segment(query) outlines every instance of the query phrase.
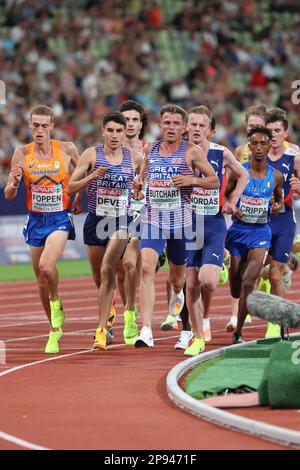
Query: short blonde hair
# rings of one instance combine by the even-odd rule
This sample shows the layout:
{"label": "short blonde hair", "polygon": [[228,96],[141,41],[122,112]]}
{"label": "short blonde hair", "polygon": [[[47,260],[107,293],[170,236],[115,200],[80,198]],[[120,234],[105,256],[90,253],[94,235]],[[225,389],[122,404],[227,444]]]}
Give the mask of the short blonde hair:
{"label": "short blonde hair", "polygon": [[50,116],[50,122],[52,123],[54,120],[54,114],[53,110],[49,107],[45,105],[39,105],[32,109],[30,114],[30,118],[31,120],[33,115],[46,116]]}

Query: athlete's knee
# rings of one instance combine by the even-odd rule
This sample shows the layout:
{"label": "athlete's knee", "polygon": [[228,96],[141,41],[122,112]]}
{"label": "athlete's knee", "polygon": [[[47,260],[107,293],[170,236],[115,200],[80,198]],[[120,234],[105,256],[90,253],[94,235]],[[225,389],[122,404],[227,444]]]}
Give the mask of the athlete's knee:
{"label": "athlete's knee", "polygon": [[46,288],[48,285],[46,279],[39,270],[37,271],[36,272],[36,276],[37,284],[40,290],[41,289]]}
{"label": "athlete's knee", "polygon": [[244,291],[248,293],[249,292],[253,291],[256,279],[257,278],[250,276],[252,277],[245,276],[242,281],[242,287]]}
{"label": "athlete's knee", "polygon": [[53,275],[53,274],[55,267],[52,263],[50,263],[46,260],[42,260],[39,264],[39,272],[43,277],[48,278]]}
{"label": "athlete's knee", "polygon": [[186,287],[186,294],[190,299],[194,299],[194,300],[199,298],[201,293],[201,287],[199,282],[197,281],[199,280],[195,280],[193,281],[191,280],[187,282]]}
{"label": "athlete's knee", "polygon": [[103,282],[105,281],[114,282],[116,271],[116,267],[114,266],[110,263],[103,263],[101,269],[101,281]]}
{"label": "athlete's knee", "polygon": [[155,278],[155,274],[156,262],[154,267],[153,265],[154,264],[148,261],[144,260],[143,261],[141,267],[141,274],[142,278]]}
{"label": "athlete's knee", "polygon": [[135,274],[136,270],[136,264],[131,260],[127,260],[123,262],[123,266],[125,274],[130,275]]}
{"label": "athlete's knee", "polygon": [[201,283],[202,287],[210,291],[214,291],[217,287],[218,283],[218,279],[217,278],[213,276],[210,278],[209,278],[205,276],[204,279],[202,279]]}

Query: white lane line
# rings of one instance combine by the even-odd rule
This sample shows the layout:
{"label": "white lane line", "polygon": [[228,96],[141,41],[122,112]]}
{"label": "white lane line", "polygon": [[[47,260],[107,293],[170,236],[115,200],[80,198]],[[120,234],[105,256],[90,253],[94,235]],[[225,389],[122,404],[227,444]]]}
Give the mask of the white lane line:
{"label": "white lane line", "polygon": [[51,450],[51,449],[37,445],[28,441],[21,439],[1,431],[0,432],[0,439],[10,442],[24,448],[32,450]]}

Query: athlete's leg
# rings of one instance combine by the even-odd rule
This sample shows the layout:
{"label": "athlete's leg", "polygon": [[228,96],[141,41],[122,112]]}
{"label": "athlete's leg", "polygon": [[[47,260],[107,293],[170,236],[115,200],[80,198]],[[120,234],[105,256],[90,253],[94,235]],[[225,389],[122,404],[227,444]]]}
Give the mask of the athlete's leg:
{"label": "athlete's leg", "polygon": [[87,247],[89,260],[90,262],[91,267],[93,276],[93,279],[98,289],[100,288],[101,280],[101,267],[106,248],[105,246],[93,245],[91,245]]}
{"label": "athlete's leg", "polygon": [[50,324],[50,329],[53,330],[51,323],[51,315],[49,297],[49,291],[48,284],[46,278],[42,274],[39,268],[40,259],[44,249],[44,247],[36,247],[30,246],[31,255],[32,261],[32,265],[34,270],[38,285],[40,298],[44,309]]}
{"label": "athlete's leg", "polygon": [[187,267],[186,290],[186,299],[189,315],[190,321],[196,338],[200,338],[204,339],[203,328],[203,320],[202,303],[199,301],[201,293],[201,286],[199,282],[198,275],[198,269],[194,267]]}
{"label": "athlete's leg", "polygon": [[117,279],[116,277],[117,287],[119,292],[122,300],[123,305],[125,308],[126,302],[125,283],[125,274],[123,265],[123,261],[122,259],[118,262],[117,271]]}
{"label": "athlete's leg", "polygon": [[58,273],[56,268],[56,264],[62,254],[66,244],[68,237],[68,232],[62,231],[56,231],[47,237],[44,249],[41,255],[39,263],[39,268],[40,272],[47,282],[50,296],[50,300],[54,301],[58,299]]}
{"label": "athlete's leg", "polygon": [[143,248],[141,251],[141,274],[140,295],[140,299],[142,316],[142,320],[143,326],[151,327],[152,319],[152,315],[154,307],[155,299],[155,277],[156,265],[158,261],[159,256],[158,252],[151,248]]}
{"label": "athlete's leg", "polygon": [[140,241],[136,238],[132,238],[127,246],[123,256],[123,264],[125,275],[125,285],[126,303],[125,310],[133,311],[135,307],[135,301],[136,291],[139,280],[139,274],[138,270],[140,253]]}
{"label": "athlete's leg", "polygon": [[211,335],[210,320],[209,316],[211,304],[214,292],[219,283],[220,273],[223,267],[212,264],[205,264],[200,268],[199,275],[199,279],[201,286],[201,295],[203,314],[203,327],[204,331],[205,341],[211,341]]}
{"label": "athlete's leg", "polygon": [[269,278],[271,285],[271,294],[272,294],[283,297],[284,295],[284,290],[283,277],[285,269],[286,263],[279,262],[272,259],[270,267]]}
{"label": "athlete's leg", "polygon": [[266,250],[262,248],[256,248],[248,250],[246,265],[244,271],[242,274],[241,291],[238,314],[238,321],[236,330],[234,334],[237,337],[241,335],[242,329],[245,319],[247,315],[247,298],[249,294],[253,291],[255,284],[259,276],[265,260],[266,254]]}
{"label": "athlete's leg", "polygon": [[99,324],[98,328],[102,329],[106,329],[107,321],[111,307],[116,281],[115,282],[117,265],[121,257],[128,242],[127,233],[121,230],[114,234],[113,238],[111,238],[107,245],[102,261],[101,270],[101,282],[99,292]]}

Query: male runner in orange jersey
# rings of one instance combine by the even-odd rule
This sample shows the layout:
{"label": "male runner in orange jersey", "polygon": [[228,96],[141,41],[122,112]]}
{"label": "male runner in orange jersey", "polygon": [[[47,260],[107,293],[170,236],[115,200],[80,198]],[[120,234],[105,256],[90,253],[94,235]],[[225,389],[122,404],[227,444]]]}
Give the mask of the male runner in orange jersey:
{"label": "male runner in orange jersey", "polygon": [[58,353],[64,315],[58,292],[58,275],[56,264],[64,250],[67,240],[76,238],[70,211],[71,202],[66,190],[70,175],[78,160],[78,153],[74,144],[70,142],[64,142],[51,139],[50,134],[54,127],[54,117],[52,109],[46,106],[38,106],[31,111],[29,125],[32,132],[33,142],[17,148],[12,156],[11,169],[5,189],[5,199],[10,200],[15,198],[23,176],[27,191],[27,206],[29,213],[24,229],[25,242],[30,245],[33,268],[36,276],[41,300],[45,311],[50,323],[50,331],[48,341],[45,348],[45,353]]}

